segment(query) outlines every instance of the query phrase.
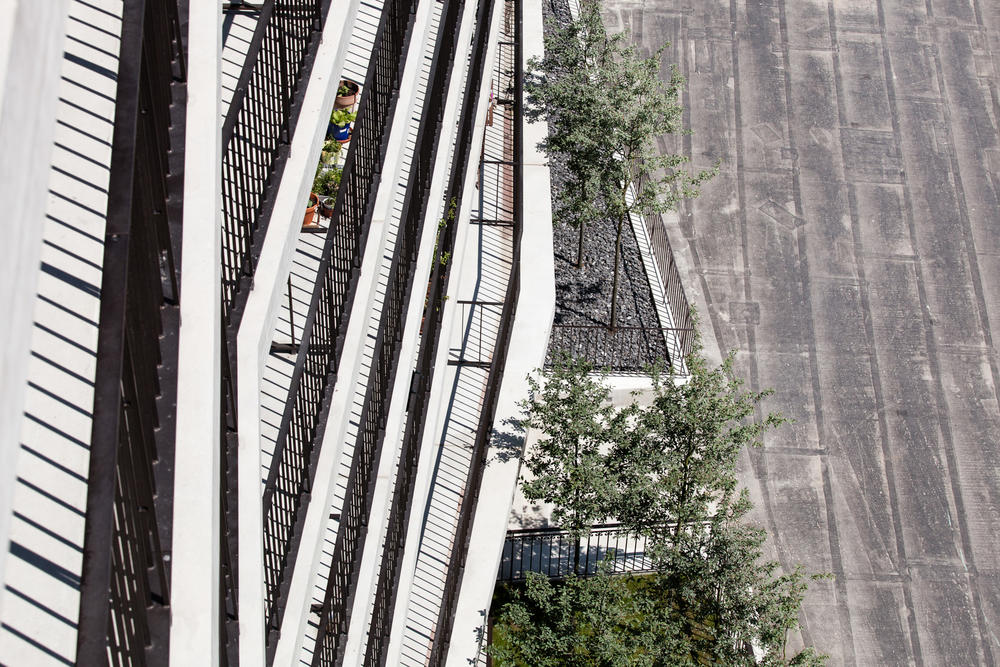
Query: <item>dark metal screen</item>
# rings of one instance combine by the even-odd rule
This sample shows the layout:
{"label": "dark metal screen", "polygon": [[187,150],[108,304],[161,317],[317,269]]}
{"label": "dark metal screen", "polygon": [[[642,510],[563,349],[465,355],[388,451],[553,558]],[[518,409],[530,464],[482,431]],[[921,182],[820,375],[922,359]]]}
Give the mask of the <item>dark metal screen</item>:
{"label": "dark metal screen", "polygon": [[444,0],[434,55],[404,201],[374,348],[373,361],[362,409],[359,430],[346,487],[345,498],[320,615],[317,639],[313,655],[312,665],[339,665],[343,658],[341,651],[350,620],[350,609],[354,596],[357,572],[363,550],[390,397],[398,364],[398,353],[405,322],[405,314],[412,291],[419,240],[421,236],[443,112],[454,64],[456,41],[463,4],[460,0]]}
{"label": "dark metal screen", "polygon": [[[523,84],[521,34],[523,17],[521,0],[506,0],[504,4],[505,16],[505,33],[513,39],[513,95],[509,102],[513,104],[513,124],[508,151],[512,152],[512,177],[508,182],[513,190],[511,194],[514,231],[512,267],[500,319],[500,323],[472,454],[461,502],[455,537],[450,554],[445,583],[432,643],[429,664],[433,666],[443,665],[446,661],[455,619],[455,615],[466,564],[473,522],[478,505],[483,474],[485,470],[489,446],[493,438],[496,407],[502,385],[514,318],[520,294],[520,264],[523,223],[522,215],[523,149],[521,140],[523,125]],[[504,46],[510,47],[510,42],[501,45],[500,57]]]}
{"label": "dark metal screen", "polygon": [[537,572],[552,578],[562,578],[574,573],[580,576],[594,575],[603,561],[609,573],[639,573],[656,571],[648,550],[648,539],[630,532],[620,524],[594,525],[589,534],[578,539],[557,528],[510,530],[507,534],[498,575],[498,581],[513,582],[526,580],[528,572]]}
{"label": "dark metal screen", "polygon": [[467,166],[474,150],[473,142],[476,110],[480,100],[494,2],[487,0],[478,4],[471,57],[456,137],[456,148],[445,198],[446,208],[443,227],[439,228],[435,254],[424,307],[422,333],[417,358],[417,365],[407,406],[408,412],[390,505],[388,523],[377,584],[364,664],[370,666],[387,664],[385,650],[389,641],[400,573],[399,568],[404,551],[417,471],[438,347],[440,343],[444,301],[453,263],[440,260],[452,254],[463,195]]}
{"label": "dark metal screen", "polygon": [[179,209],[167,200],[180,190],[182,174],[170,172],[170,151],[183,147],[183,110],[176,100],[182,100],[185,70],[181,12],[186,12],[186,2],[124,1],[105,242],[77,648],[77,664],[145,665],[167,663],[168,639],[169,567],[162,554],[170,536],[170,494],[158,493],[171,482],[176,355],[176,310],[179,299]]}
{"label": "dark metal screen", "polygon": [[228,319],[235,304],[240,281],[253,275],[268,217],[261,214],[268,187],[276,170],[283,163],[298,107],[330,0],[269,0],[263,5],[222,130],[223,161],[222,166],[223,229],[222,240],[222,301],[224,318]]}
{"label": "dark metal screen", "polygon": [[675,373],[683,368],[684,344],[691,348],[693,329],[664,329],[653,327],[630,327],[620,326],[612,330],[604,326],[582,325],[553,325],[552,329],[546,366],[551,366],[559,352],[565,352],[576,358],[582,358],[598,367],[607,369],[613,373],[638,373],[657,360],[662,358]]}
{"label": "dark metal screen", "polygon": [[356,287],[381,173],[389,127],[393,116],[413,13],[416,6],[415,0],[393,0],[384,6],[377,32],[348,156],[322,253],[301,340],[293,347],[297,357],[263,496],[265,607],[269,649],[273,650],[283,611],[283,601],[290,579],[322,439],[322,435]]}
{"label": "dark metal screen", "polygon": [[238,664],[237,533],[238,522],[236,376],[236,335],[273,205],[273,190],[280,180],[305,90],[331,0],[267,0],[262,7],[222,129],[222,275],[221,296],[223,321],[221,403],[222,480],[221,503],[222,520],[220,585],[222,625],[220,636],[222,663]]}

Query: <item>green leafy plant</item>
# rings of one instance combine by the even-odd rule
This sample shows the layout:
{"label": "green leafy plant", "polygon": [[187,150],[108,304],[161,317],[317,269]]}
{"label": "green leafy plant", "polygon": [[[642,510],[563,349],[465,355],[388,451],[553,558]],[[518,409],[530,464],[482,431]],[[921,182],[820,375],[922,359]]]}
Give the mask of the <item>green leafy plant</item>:
{"label": "green leafy plant", "polygon": [[[783,572],[779,563],[764,558],[765,531],[745,521],[753,506],[745,489],[739,489],[735,466],[742,449],[759,445],[762,434],[785,421],[777,414],[760,412],[760,403],[770,392],[748,392],[735,374],[733,354],[713,368],[701,357],[699,341],[686,361],[692,377],[682,385],[653,367],[652,402],[612,407],[610,388],[588,363],[563,356],[544,378],[528,378],[532,396],[522,406],[527,414],[522,424],[540,435],[524,456],[522,490],[526,499],[553,503],[552,521],[578,540],[598,521],[614,517],[633,533],[647,537],[646,553],[657,569],[654,575],[633,578],[628,587],[599,576],[554,585],[537,577],[529,581],[526,591],[501,609],[491,653],[503,665],[723,665],[822,666],[825,658],[809,646],[794,656],[786,656],[787,635],[799,626],[799,609],[809,581],[829,575],[807,575],[799,567]],[[747,648],[753,644],[764,657],[757,662]]]}
{"label": "green leafy plant", "polygon": [[334,109],[330,117],[330,122],[334,125],[340,127],[347,125],[355,120],[357,116],[357,114],[346,109]]}
{"label": "green leafy plant", "polygon": [[336,167],[321,170],[314,179],[313,188],[313,192],[321,197],[335,197],[339,188],[342,175],[342,170]]}
{"label": "green leafy plant", "polygon": [[319,166],[321,167],[330,165],[336,160],[343,148],[343,144],[335,140],[331,139],[325,141],[322,148]]}

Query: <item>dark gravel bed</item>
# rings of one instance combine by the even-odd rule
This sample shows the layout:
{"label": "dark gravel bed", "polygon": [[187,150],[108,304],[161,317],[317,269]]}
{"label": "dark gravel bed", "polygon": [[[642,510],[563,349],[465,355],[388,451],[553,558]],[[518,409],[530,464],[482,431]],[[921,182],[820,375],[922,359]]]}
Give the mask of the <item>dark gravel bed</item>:
{"label": "dark gravel bed", "polygon": [[[584,237],[584,262],[582,268],[577,268],[579,233],[575,227],[555,219],[554,224],[554,248],[556,295],[555,325],[609,326],[614,264],[616,225],[614,221],[608,220],[586,226]],[[619,275],[617,326],[622,327],[660,327],[650,288],[631,226],[627,225],[622,236],[622,253]],[[614,359],[623,353],[613,344],[573,345],[574,353],[584,353],[594,364],[620,366]],[[638,337],[630,346],[643,349],[631,352],[651,360],[664,354],[662,334]],[[543,3],[543,14],[547,22],[556,17],[561,23],[569,20],[568,6],[561,0]],[[560,160],[550,160],[553,202],[566,181],[566,169]],[[555,330],[550,342],[550,355],[555,347],[567,347]]]}

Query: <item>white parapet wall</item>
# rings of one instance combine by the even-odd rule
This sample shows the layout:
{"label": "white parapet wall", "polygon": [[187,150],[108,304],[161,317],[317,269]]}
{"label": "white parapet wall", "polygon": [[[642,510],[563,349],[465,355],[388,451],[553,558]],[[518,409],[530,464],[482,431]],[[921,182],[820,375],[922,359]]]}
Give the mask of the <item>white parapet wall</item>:
{"label": "white parapet wall", "polygon": [[266,665],[264,613],[264,569],[260,429],[261,381],[301,228],[304,202],[311,188],[350,41],[350,37],[360,0],[350,0],[344,7],[331,8],[326,20],[283,173],[278,189],[254,278],[237,337],[237,375],[239,526],[238,550],[240,662],[247,665]]}
{"label": "white parapet wall", "polygon": [[189,58],[187,92],[180,315],[174,491],[173,549],[170,645],[170,664],[180,666],[219,665],[220,486],[221,280],[221,139],[219,90],[221,77],[221,14],[216,3],[195,3],[190,6],[188,33]]}
{"label": "white parapet wall", "polygon": [[[546,159],[537,147],[548,131],[544,122],[525,122],[521,139],[523,154],[520,262],[517,268],[521,286],[504,373],[494,419],[495,429],[509,431],[511,427],[501,426],[520,416],[519,402],[528,396],[527,375],[543,365],[555,309],[555,290],[550,175]],[[485,621],[490,608],[519,470],[519,460],[497,457],[500,448],[493,445],[490,449],[480,491],[480,501],[474,520],[446,664],[450,667],[467,667],[481,652],[485,635]],[[542,0],[523,0],[522,67],[528,72],[527,60],[543,53]],[[524,433],[511,433],[514,438],[523,441]]]}
{"label": "white parapet wall", "polygon": [[5,209],[4,242],[0,251],[0,307],[4,312],[5,325],[0,328],[0,582],[4,581],[17,463],[33,326],[33,312],[39,275],[42,235],[54,132],[61,65],[63,58],[68,0],[2,0],[0,4],[0,144],[4,151],[0,166],[0,201]]}

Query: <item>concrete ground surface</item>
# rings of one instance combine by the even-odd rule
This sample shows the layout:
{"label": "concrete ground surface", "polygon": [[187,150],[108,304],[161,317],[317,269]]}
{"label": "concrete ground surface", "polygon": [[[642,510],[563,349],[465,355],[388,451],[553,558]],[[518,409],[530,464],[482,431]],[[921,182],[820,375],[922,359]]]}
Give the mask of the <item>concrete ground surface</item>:
{"label": "concrete ground surface", "polygon": [[677,64],[689,82],[684,101],[693,135],[664,142],[662,148],[687,152],[699,168],[721,159],[721,172],[681,214],[671,230],[675,250],[686,268],[686,290],[700,309],[708,349],[737,349],[738,367],[752,389],[775,388],[764,406],[796,421],[767,436],[763,447],[744,456],[741,475],[758,504],[755,516],[769,531],[768,551],[788,569],[799,562],[812,572],[833,572],[834,579],[813,583],[803,606],[801,640],[829,654],[833,665],[994,665],[1000,658],[1000,456],[998,452],[998,361],[991,330],[1000,327],[1000,275],[998,110],[1000,3],[987,0],[604,0],[609,26],[630,28],[637,42],[651,49],[671,40],[662,61]]}

